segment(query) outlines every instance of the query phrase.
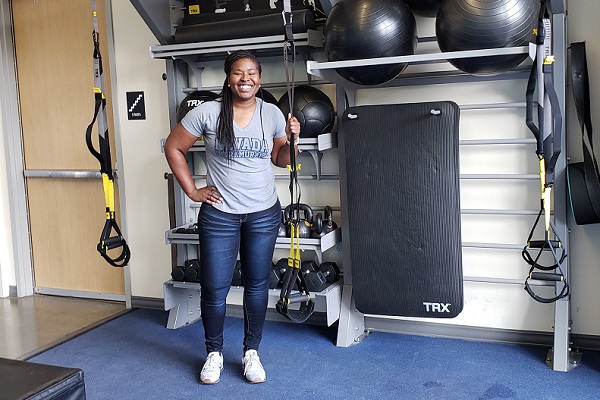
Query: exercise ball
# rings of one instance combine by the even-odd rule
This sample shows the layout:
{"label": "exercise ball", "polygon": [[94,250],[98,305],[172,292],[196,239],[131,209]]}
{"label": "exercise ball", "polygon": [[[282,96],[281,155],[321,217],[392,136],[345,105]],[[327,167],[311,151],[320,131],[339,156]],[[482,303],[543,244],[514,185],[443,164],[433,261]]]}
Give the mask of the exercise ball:
{"label": "exercise ball", "polygon": [[260,98],[265,102],[277,105],[278,102],[274,95],[261,87],[257,93],[256,92],[256,97]]}
{"label": "exercise ball", "polygon": [[[540,0],[444,0],[438,12],[436,20],[436,35],[441,52],[524,46],[535,40],[533,32],[537,25],[540,4]],[[516,67],[527,58],[527,54],[516,54],[518,55],[479,57],[448,60],[452,65],[465,72],[476,75],[496,75]]]}
{"label": "exercise ball", "polygon": [[443,0],[404,0],[415,15],[426,17],[436,17],[439,8]]}
{"label": "exercise ball", "polygon": [[[294,88],[293,110],[292,114],[297,118],[301,126],[300,138],[314,138],[321,134],[330,132],[333,127],[335,119],[335,111],[332,102],[326,94],[320,90],[311,86],[302,85]],[[290,113],[289,98],[287,91],[279,100],[278,106],[286,117]]]}
{"label": "exercise ball", "polygon": [[180,122],[187,113],[192,109],[206,101],[214,100],[218,98],[218,94],[208,91],[201,90],[192,92],[185,97],[177,108],[176,115],[177,122]]}
{"label": "exercise ball", "polygon": [[[334,5],[326,19],[324,30],[324,47],[328,61],[340,61],[356,59],[410,55],[414,54],[417,43],[416,22],[412,12],[403,0],[343,0]],[[337,73],[348,80],[360,85],[378,85],[392,80],[406,68],[407,63],[398,63],[369,66],[341,68],[336,69]]]}

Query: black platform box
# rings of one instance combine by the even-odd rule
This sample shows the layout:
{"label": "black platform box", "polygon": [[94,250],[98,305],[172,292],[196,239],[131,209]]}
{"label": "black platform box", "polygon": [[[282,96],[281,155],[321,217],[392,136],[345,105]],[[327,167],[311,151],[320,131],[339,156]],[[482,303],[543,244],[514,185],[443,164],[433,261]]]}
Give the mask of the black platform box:
{"label": "black platform box", "polygon": [[38,400],[82,400],[86,399],[84,377],[83,371],[79,369],[54,366],[0,358],[0,399],[13,400],[21,399]]}

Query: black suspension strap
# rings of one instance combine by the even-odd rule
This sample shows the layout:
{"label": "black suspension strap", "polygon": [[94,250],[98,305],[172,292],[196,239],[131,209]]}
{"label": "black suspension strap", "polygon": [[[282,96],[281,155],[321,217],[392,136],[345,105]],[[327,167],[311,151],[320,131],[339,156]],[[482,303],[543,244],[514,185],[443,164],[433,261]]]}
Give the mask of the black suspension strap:
{"label": "black suspension strap", "polygon": [[[561,144],[562,118],[559,101],[553,85],[553,66],[554,58],[551,52],[551,25],[545,1],[542,1],[539,22],[536,34],[536,53],[527,86],[526,99],[526,121],[527,125],[535,137],[537,143],[536,152],[539,162],[539,168],[541,196],[540,201],[541,207],[528,237],[526,246],[522,250],[523,259],[531,266],[525,282],[525,289],[532,298],[539,302],[546,303],[551,303],[569,295],[569,285],[561,267],[567,255],[566,251],[556,229],[551,217],[551,198],[556,163],[561,151]],[[560,291],[554,297],[543,297],[535,293],[529,280],[537,280],[562,283]],[[544,238],[536,240],[532,239],[543,215],[544,223]],[[542,264],[540,260],[543,254],[551,254],[553,262],[549,265]],[[537,126],[534,120],[534,103],[537,103]],[[534,93],[537,89],[537,100],[534,100]]]}
{"label": "black suspension strap", "polygon": [[600,222],[600,170],[595,156],[592,125],[589,80],[585,42],[571,43],[571,85],[575,107],[581,131],[582,143],[583,162],[574,163],[568,166],[569,189],[573,212],[577,224],[581,225]]}
{"label": "black suspension strap", "polygon": [[[312,314],[314,310],[314,303],[307,288],[304,277],[300,269],[301,265],[301,252],[299,231],[300,215],[300,189],[297,174],[301,167],[296,161],[296,142],[291,140],[289,144],[290,152],[290,164],[288,168],[290,175],[290,185],[289,183],[291,213],[288,221],[290,236],[290,248],[288,260],[288,267],[284,275],[280,298],[276,305],[277,311],[290,320],[297,323],[305,322]],[[295,47],[292,29],[292,13],[290,0],[284,0],[283,20],[285,29],[284,52],[284,62],[287,84],[287,90],[290,112],[293,112],[295,76]],[[296,285],[298,291],[293,291]]]}
{"label": "black suspension strap", "polygon": [[[86,144],[92,155],[99,161],[104,191],[106,209],[105,210],[106,220],[96,249],[106,261],[113,266],[120,267],[127,265],[130,259],[130,250],[119,228],[115,218],[114,178],[112,168],[106,111],[106,102],[104,86],[102,59],[100,49],[96,5],[96,1],[92,0],[93,31],[92,35],[94,48],[93,57],[94,88],[95,104],[93,119],[86,129]],[[99,144],[99,151],[95,150],[92,140],[92,129],[97,120],[98,124]],[[121,248],[121,252],[117,257],[112,257],[108,254],[109,250]],[[114,235],[111,235],[114,230]]]}

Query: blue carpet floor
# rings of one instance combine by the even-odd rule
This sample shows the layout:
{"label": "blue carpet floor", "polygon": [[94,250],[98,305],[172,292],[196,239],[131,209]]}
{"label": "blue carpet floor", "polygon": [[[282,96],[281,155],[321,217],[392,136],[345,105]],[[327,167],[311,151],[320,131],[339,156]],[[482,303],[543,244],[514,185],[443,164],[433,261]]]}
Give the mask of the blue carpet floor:
{"label": "blue carpet floor", "polygon": [[255,385],[245,383],[241,368],[242,319],[227,317],[225,330],[224,369],[219,384],[203,385],[198,382],[198,376],[205,357],[201,322],[175,330],[166,329],[167,311],[137,309],[30,359],[31,362],[80,368],[84,371],[88,399],[304,399],[406,399],[465,400],[518,399],[535,400],[600,399],[600,353],[584,351],[581,365],[567,373],[553,371],[544,364],[545,348],[541,347],[479,342],[374,332],[361,343],[349,348],[335,347],[336,328],[267,321],[260,355],[267,372],[267,383]]}

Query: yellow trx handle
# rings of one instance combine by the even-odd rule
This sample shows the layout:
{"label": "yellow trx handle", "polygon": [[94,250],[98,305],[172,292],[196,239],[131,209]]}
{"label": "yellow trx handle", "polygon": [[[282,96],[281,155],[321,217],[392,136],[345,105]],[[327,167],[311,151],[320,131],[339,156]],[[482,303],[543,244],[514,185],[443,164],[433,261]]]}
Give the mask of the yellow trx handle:
{"label": "yellow trx handle", "polygon": [[293,268],[300,268],[301,261],[300,248],[299,227],[299,223],[295,222],[290,222],[290,248],[288,260],[288,267]]}
{"label": "yellow trx handle", "polygon": [[96,94],[102,94],[102,99],[105,99],[105,96],[101,89],[97,87],[93,87],[93,92]]}
{"label": "yellow trx handle", "polygon": [[544,211],[544,219],[546,232],[550,232],[551,210],[551,193],[552,187],[546,184],[546,178],[545,159],[540,155],[539,160],[541,195],[542,207]]}
{"label": "yellow trx handle", "polygon": [[300,171],[301,169],[301,164],[296,164],[295,170],[293,167],[292,169],[292,166],[288,164],[287,167],[287,168],[289,172],[293,172]]}
{"label": "yellow trx handle", "polygon": [[114,219],[115,214],[114,207],[114,181],[109,178],[107,174],[103,173],[102,176],[103,186],[105,198],[106,210],[106,219]]}

